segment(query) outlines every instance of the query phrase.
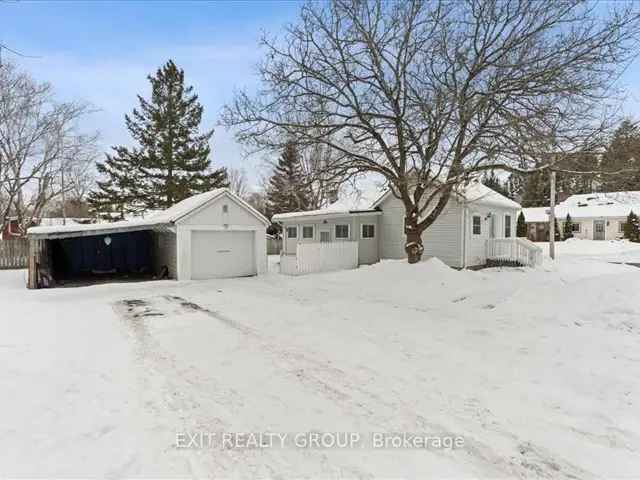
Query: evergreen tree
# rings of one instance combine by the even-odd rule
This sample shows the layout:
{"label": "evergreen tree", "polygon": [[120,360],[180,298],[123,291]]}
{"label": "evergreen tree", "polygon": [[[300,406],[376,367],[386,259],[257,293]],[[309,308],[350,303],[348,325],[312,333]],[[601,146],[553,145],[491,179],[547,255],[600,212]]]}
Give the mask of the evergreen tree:
{"label": "evergreen tree", "polygon": [[266,210],[268,219],[274,214],[308,210],[310,205],[310,191],[302,171],[299,154],[296,145],[290,142],[286,145],[279,159],[278,163],[270,180],[267,190],[267,199]]}
{"label": "evergreen tree", "polygon": [[638,216],[632,210],[628,216],[626,222],[624,226],[624,237],[629,240],[633,242],[640,242],[640,220]]}
{"label": "evergreen tree", "polygon": [[572,230],[573,223],[572,219],[569,213],[567,213],[567,215],[563,225],[563,229],[562,234],[564,239],[572,238],[573,236],[573,228]]}
{"label": "evergreen tree", "polygon": [[504,182],[499,178],[493,170],[489,173],[484,175],[482,182],[484,185],[501,194],[509,198],[512,198],[508,185],[506,181]]}
{"label": "evergreen tree", "polygon": [[630,120],[625,120],[614,133],[612,138],[602,159],[601,166],[602,170],[611,172],[621,170],[631,170],[619,175],[602,175],[600,190],[606,192],[636,190],[640,190],[640,129],[635,123]]}
{"label": "evergreen tree", "polygon": [[526,175],[523,181],[521,203],[523,207],[533,207],[548,206],[550,202],[550,187],[549,174],[547,170]]}
{"label": "evergreen tree", "polygon": [[97,170],[107,178],[98,184],[98,189],[92,196],[92,204],[96,210],[107,204],[122,206],[123,211],[166,208],[192,195],[228,185],[226,169],[211,169],[209,141],[214,131],[199,132],[203,109],[192,86],[184,87],[184,71],[180,69],[170,60],[152,76],[148,76],[152,89],[151,99],[147,100],[138,95],[139,108],[134,109],[131,115],[125,115],[126,125],[138,148],[116,147],[113,155],[107,157],[105,163],[98,163]]}
{"label": "evergreen tree", "polygon": [[139,200],[141,194],[139,188],[141,183],[136,160],[125,147],[113,147],[115,154],[106,154],[105,162],[96,162],[98,172],[104,180],[97,180],[97,189],[91,192],[88,197],[91,215],[111,220],[123,220],[128,213],[136,213],[143,210],[144,206]]}
{"label": "evergreen tree", "polygon": [[517,220],[516,231],[516,236],[519,237],[527,237],[527,231],[526,220],[523,212],[521,211],[518,216]]}

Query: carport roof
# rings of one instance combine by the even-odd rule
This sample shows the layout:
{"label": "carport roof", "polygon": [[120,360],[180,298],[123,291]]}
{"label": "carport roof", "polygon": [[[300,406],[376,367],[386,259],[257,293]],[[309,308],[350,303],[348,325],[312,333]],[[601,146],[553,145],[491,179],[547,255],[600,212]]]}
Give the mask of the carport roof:
{"label": "carport roof", "polygon": [[44,239],[51,238],[66,238],[145,230],[167,230],[176,222],[224,194],[235,199],[267,225],[269,221],[252,207],[225,188],[220,188],[192,196],[180,202],[165,210],[156,213],[146,218],[121,221],[108,223],[61,225],[45,227],[30,227],[27,233],[30,238]]}

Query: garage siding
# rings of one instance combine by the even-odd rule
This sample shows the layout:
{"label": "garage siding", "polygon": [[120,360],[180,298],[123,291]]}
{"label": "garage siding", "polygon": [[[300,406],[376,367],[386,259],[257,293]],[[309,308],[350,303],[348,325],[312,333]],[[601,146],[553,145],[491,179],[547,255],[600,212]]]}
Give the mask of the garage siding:
{"label": "garage siding", "polygon": [[170,279],[177,279],[177,261],[176,238],[176,234],[171,232],[153,232],[153,246],[154,250],[153,263],[154,273],[159,274],[163,266],[167,266]]}
{"label": "garage siding", "polygon": [[192,235],[193,231],[249,232],[253,237],[253,256],[257,275],[267,272],[266,237],[266,226],[259,218],[254,215],[239,201],[228,195],[224,195],[176,222],[177,231],[178,273],[178,279],[188,280],[192,278]]}

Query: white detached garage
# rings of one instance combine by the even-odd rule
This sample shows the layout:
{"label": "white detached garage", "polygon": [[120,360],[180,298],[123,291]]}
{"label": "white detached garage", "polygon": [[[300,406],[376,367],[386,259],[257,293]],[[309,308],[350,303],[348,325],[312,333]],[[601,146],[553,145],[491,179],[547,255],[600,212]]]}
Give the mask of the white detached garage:
{"label": "white detached garage", "polygon": [[174,220],[177,238],[177,279],[200,279],[248,276],[264,273],[267,268],[265,228],[270,224],[267,219],[252,207],[228,190],[224,189],[199,195],[184,202],[193,201],[197,206],[178,204],[165,212],[172,215],[171,209],[188,210]]}
{"label": "white detached garage", "polygon": [[31,288],[58,285],[80,279],[87,281],[136,276],[144,278],[166,277],[181,280],[197,280],[258,275],[267,271],[266,238],[265,231],[270,222],[250,205],[227,189],[218,189],[190,197],[163,211],[142,219],[100,224],[29,228],[30,253],[29,284]]}

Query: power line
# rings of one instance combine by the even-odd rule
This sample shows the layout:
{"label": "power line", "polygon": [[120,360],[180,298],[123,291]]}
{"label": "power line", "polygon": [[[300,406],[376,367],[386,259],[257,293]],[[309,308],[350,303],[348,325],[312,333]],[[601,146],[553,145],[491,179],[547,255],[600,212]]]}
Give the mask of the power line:
{"label": "power line", "polygon": [[40,56],[36,56],[24,54],[7,46],[6,44],[0,43],[0,68],[2,65],[2,51],[3,49],[13,54],[23,58],[36,59],[43,58]]}

